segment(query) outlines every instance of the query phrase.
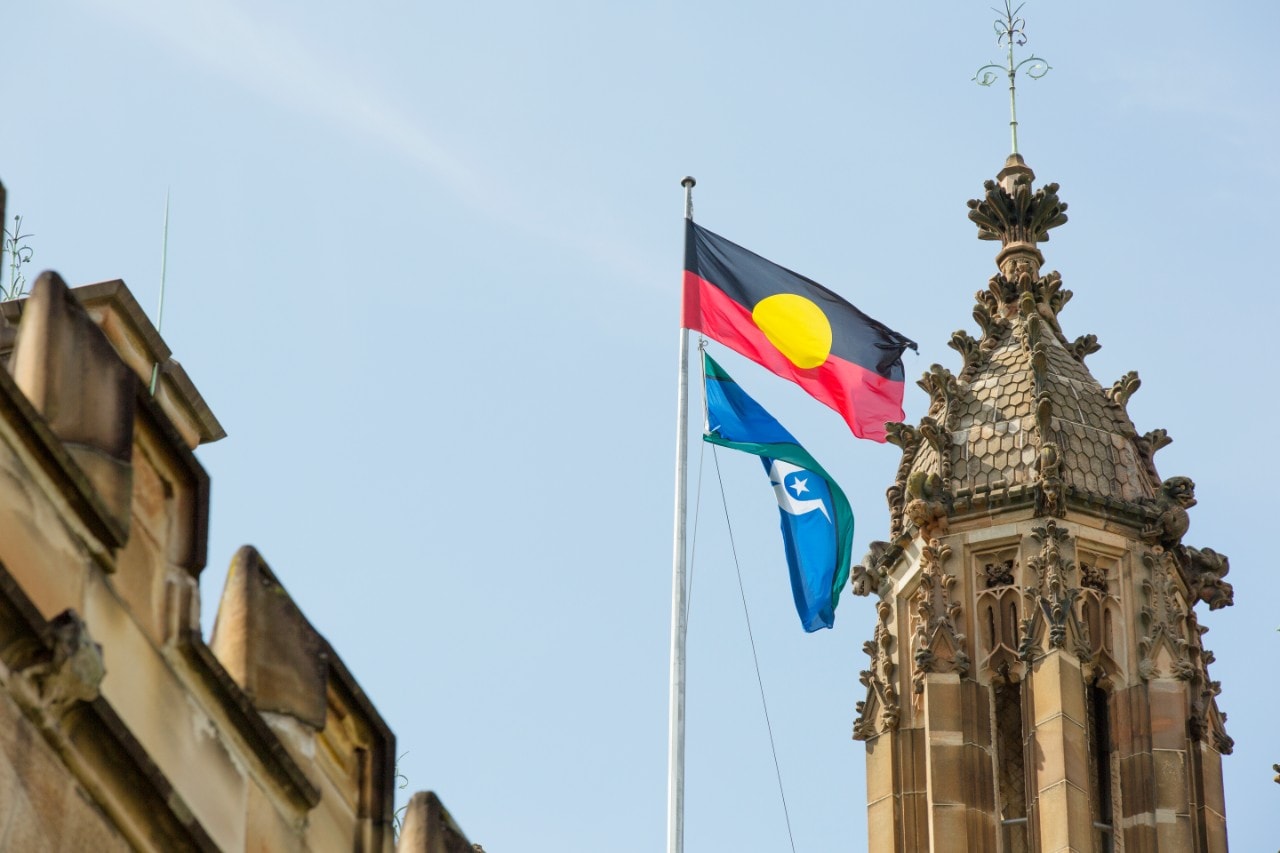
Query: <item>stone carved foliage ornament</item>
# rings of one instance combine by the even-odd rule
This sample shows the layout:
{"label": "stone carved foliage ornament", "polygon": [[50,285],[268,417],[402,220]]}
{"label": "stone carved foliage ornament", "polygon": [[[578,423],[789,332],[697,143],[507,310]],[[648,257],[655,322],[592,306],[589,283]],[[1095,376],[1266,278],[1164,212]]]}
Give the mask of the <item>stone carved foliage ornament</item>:
{"label": "stone carved foliage ornament", "polygon": [[1187,683],[1191,701],[1189,732],[1195,740],[1208,741],[1221,753],[1230,754],[1234,743],[1225,730],[1227,715],[1219,710],[1216,698],[1221,690],[1220,683],[1209,678],[1208,667],[1214,660],[1213,653],[1203,648],[1203,635],[1209,630],[1199,624],[1189,602],[1183,599],[1177,582],[1178,562],[1174,554],[1157,547],[1143,554],[1143,561],[1150,575],[1142,584],[1147,600],[1140,613],[1146,633],[1139,641],[1140,660],[1138,673],[1146,680],[1171,677]]}
{"label": "stone carved foliage ornament", "polygon": [[974,367],[980,363],[982,356],[980,342],[972,337],[969,333],[963,330],[958,330],[952,333],[948,346],[957,351],[961,356],[966,370]]}
{"label": "stone carved foliage ornament", "polygon": [[960,397],[960,388],[958,380],[948,369],[938,364],[933,364],[918,382],[918,385],[930,395],[931,402],[929,416],[945,426],[946,430],[951,428],[952,413],[955,409],[955,403]]}
{"label": "stone carved foliage ornament", "polygon": [[963,676],[969,671],[969,659],[965,648],[966,636],[958,630],[961,605],[953,590],[958,578],[944,570],[943,565],[952,553],[950,547],[934,539],[922,548],[920,584],[912,598],[912,605],[915,628],[913,641],[915,670],[913,677],[914,692],[919,695],[923,690],[924,674],[931,672],[956,672]]}
{"label": "stone carved foliage ornament", "polygon": [[1035,584],[1024,588],[1028,613],[1020,625],[1019,657],[1029,662],[1040,653],[1063,647],[1085,661],[1089,660],[1090,652],[1086,628],[1078,619],[1075,606],[1080,590],[1070,582],[1075,563],[1062,555],[1062,546],[1069,538],[1068,532],[1051,519],[1042,527],[1033,528],[1032,536],[1041,544],[1040,552],[1026,561],[1035,578]]}
{"label": "stone carved foliage ornament", "polygon": [[894,422],[886,425],[887,434],[886,440],[902,449],[902,457],[900,461],[894,483],[886,492],[886,496],[890,511],[890,537],[895,542],[903,533],[903,518],[908,475],[920,448],[921,436],[914,427],[901,423]]}
{"label": "stone carved foliage ornament", "polygon": [[1031,188],[1031,176],[1029,171],[1014,177],[1012,193],[995,180],[989,180],[984,183],[985,194],[983,198],[968,201],[969,219],[978,226],[980,239],[1001,241],[1005,245],[1016,242],[1037,243],[1049,240],[1048,231],[1065,223],[1068,206],[1058,198],[1059,184],[1050,183],[1033,192]]}
{"label": "stone carved foliage ornament", "polygon": [[1123,409],[1127,406],[1127,402],[1140,387],[1141,381],[1136,371],[1130,371],[1114,383],[1112,387],[1103,392],[1110,402]]}
{"label": "stone carved foliage ornament", "polygon": [[1190,657],[1191,639],[1188,634],[1189,611],[1181,597],[1176,580],[1176,563],[1172,554],[1159,547],[1144,552],[1142,560],[1150,575],[1141,582],[1146,601],[1139,613],[1144,635],[1137,641],[1140,655],[1139,674],[1145,680],[1163,676],[1186,681],[1192,679],[1196,673]]}
{"label": "stone carved foliage ornament", "polygon": [[1080,581],[1083,588],[1091,589],[1103,593],[1107,593],[1107,581],[1105,567],[1088,563],[1080,563]]}
{"label": "stone carved foliage ornament", "polygon": [[983,578],[987,589],[1009,585],[1013,584],[1016,564],[1015,560],[1011,558],[993,563],[984,563],[983,568]]}
{"label": "stone carved foliage ornament", "polygon": [[988,291],[979,293],[978,300],[994,311],[1003,305],[1021,304],[1022,296],[1030,297],[1031,305],[1046,308],[1047,312],[1037,311],[1041,317],[1056,326],[1056,317],[1073,296],[1073,291],[1063,288],[1061,273],[1054,271],[1039,277],[1035,264],[1026,258],[1010,258],[1006,271],[999,272],[989,280]]}
{"label": "stone carved foliage ornament", "polygon": [[856,704],[857,717],[854,724],[853,737],[857,740],[865,740],[885,731],[891,731],[897,728],[900,715],[900,708],[895,678],[896,668],[893,656],[894,639],[890,629],[892,614],[892,605],[888,600],[881,600],[877,606],[878,619],[872,639],[864,644],[864,650],[871,659],[870,669],[860,672],[860,681],[867,690],[867,699]]}
{"label": "stone carved foliage ornament", "polygon": [[[995,346],[997,342],[1003,338],[1005,333],[1011,326],[1010,322],[1002,316],[1000,300],[989,291],[979,291],[975,294],[976,302],[972,315],[982,331],[982,346]],[[991,287],[995,289],[997,279],[993,277]]]}
{"label": "stone carved foliage ornament", "polygon": [[1209,741],[1217,751],[1223,754],[1229,754],[1233,751],[1234,741],[1225,731],[1227,715],[1218,708],[1217,697],[1221,692],[1221,683],[1209,678],[1208,667],[1214,660],[1213,652],[1203,649],[1203,636],[1209,629],[1198,624],[1193,611],[1189,615],[1189,624],[1193,640],[1190,651],[1195,673],[1190,680],[1190,690],[1192,698],[1188,729],[1191,736],[1198,741]]}
{"label": "stone carved foliage ornament", "polygon": [[1088,355],[1098,352],[1101,348],[1096,335],[1091,334],[1088,334],[1077,337],[1068,347],[1068,352],[1078,361],[1082,363]]}
{"label": "stone carved foliage ornament", "polygon": [[1154,456],[1158,451],[1172,443],[1173,439],[1169,437],[1167,431],[1163,429],[1154,429],[1135,439],[1140,459],[1152,482],[1159,482],[1160,478],[1155,465]]}

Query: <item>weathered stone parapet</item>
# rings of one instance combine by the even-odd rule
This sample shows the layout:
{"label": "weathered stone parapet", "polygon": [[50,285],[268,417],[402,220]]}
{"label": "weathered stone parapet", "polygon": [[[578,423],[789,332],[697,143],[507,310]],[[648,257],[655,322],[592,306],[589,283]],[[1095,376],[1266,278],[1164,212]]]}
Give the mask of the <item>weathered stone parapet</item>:
{"label": "weathered stone parapet", "polygon": [[248,545],[238,550],[230,566],[210,641],[210,649],[260,712],[288,715],[316,731],[325,726],[327,703],[326,690],[329,672],[326,643],[309,623],[257,551]]}
{"label": "weathered stone parapet", "polygon": [[396,853],[473,853],[479,848],[471,844],[433,791],[416,792],[405,807]]}
{"label": "weathered stone parapet", "polygon": [[27,301],[10,365],[14,381],[90,480],[116,525],[127,532],[131,519],[132,451],[137,380],[56,273],[46,272],[39,276]]}

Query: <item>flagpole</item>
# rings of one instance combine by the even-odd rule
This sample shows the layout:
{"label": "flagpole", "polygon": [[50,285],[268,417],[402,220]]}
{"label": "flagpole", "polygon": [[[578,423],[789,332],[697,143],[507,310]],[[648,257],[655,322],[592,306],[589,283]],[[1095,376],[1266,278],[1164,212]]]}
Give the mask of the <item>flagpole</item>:
{"label": "flagpole", "polygon": [[[679,331],[679,354],[673,564],[670,659],[669,754],[668,770],[667,853],[683,853],[684,809],[685,673],[687,628],[686,573],[687,461],[688,452],[688,371],[689,351],[688,332],[682,326]],[[684,218],[692,221],[692,189],[696,184],[694,177],[684,177],[681,182],[684,191]]]}

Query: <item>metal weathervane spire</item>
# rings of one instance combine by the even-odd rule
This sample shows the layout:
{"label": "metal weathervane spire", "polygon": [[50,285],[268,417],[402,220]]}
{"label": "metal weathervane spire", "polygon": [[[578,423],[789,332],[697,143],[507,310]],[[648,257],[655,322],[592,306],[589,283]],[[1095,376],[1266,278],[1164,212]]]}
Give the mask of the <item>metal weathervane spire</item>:
{"label": "metal weathervane spire", "polygon": [[972,80],[983,86],[991,86],[1004,73],[1008,75],[1011,119],[1012,154],[1018,154],[1016,103],[1016,75],[1026,66],[1026,76],[1036,80],[1042,77],[1052,69],[1045,60],[1033,55],[1025,58],[1015,64],[1014,48],[1026,45],[1025,20],[1018,16],[1025,2],[1014,9],[1009,0],[1005,0],[1003,13],[999,8],[992,8],[1000,17],[993,23],[999,47],[1007,47],[1008,52],[1006,64],[991,63],[979,68]]}

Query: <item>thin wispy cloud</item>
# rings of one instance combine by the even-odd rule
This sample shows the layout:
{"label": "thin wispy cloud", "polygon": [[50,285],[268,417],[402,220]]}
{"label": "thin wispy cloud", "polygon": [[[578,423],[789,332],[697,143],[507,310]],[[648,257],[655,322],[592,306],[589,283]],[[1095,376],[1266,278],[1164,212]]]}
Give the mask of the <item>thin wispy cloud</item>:
{"label": "thin wispy cloud", "polygon": [[428,126],[334,54],[320,52],[292,30],[247,9],[228,2],[183,3],[170,0],[89,0],[90,4],[155,41],[176,58],[213,73],[256,96],[388,150],[449,191],[462,204],[484,216],[580,252],[632,279],[650,281],[647,265],[634,248],[612,237],[590,233],[579,221],[573,229],[556,227],[547,212],[530,206],[488,172],[439,143]]}

